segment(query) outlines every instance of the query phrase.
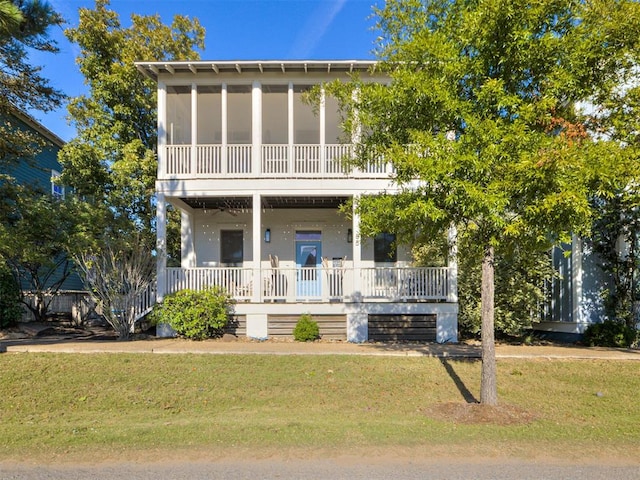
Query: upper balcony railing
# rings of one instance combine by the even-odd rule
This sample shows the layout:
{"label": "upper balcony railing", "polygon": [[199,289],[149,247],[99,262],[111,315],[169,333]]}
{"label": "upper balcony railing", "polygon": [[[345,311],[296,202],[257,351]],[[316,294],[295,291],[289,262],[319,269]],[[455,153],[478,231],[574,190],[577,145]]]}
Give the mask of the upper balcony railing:
{"label": "upper balcony railing", "polygon": [[260,176],[265,177],[292,178],[338,178],[351,177],[374,178],[387,178],[392,172],[391,165],[382,159],[371,161],[366,168],[353,169],[350,160],[353,156],[353,144],[330,144],[326,145],[310,144],[263,144],[258,152],[259,158],[255,160],[253,146],[248,144],[221,145],[170,145],[165,147],[164,158],[165,165],[160,170],[159,179],[182,178],[211,178]]}

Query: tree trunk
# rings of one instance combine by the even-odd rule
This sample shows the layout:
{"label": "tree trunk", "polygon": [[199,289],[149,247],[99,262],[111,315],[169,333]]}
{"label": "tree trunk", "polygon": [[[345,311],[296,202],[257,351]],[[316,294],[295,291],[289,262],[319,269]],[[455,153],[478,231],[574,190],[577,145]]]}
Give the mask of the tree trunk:
{"label": "tree trunk", "polygon": [[485,246],[482,264],[481,297],[481,314],[482,362],[480,403],[487,405],[497,405],[498,401],[497,396],[497,373],[495,353],[494,324],[494,246]]}

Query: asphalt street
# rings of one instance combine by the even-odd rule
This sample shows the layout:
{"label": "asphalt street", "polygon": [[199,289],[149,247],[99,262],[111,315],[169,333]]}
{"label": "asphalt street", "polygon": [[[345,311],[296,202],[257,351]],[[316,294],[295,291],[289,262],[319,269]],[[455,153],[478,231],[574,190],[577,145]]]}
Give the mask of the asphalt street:
{"label": "asphalt street", "polygon": [[386,479],[415,480],[638,480],[640,476],[640,466],[624,466],[609,464],[585,464],[579,465],[521,461],[515,460],[470,462],[451,460],[447,462],[437,461],[394,461],[374,459],[366,459],[345,461],[340,459],[279,461],[269,460],[253,460],[249,458],[241,461],[206,463],[199,462],[156,464],[133,464],[81,466],[59,466],[15,465],[0,464],[0,480],[82,480],[86,479],[131,480],[219,480],[271,479],[284,480],[363,480]]}

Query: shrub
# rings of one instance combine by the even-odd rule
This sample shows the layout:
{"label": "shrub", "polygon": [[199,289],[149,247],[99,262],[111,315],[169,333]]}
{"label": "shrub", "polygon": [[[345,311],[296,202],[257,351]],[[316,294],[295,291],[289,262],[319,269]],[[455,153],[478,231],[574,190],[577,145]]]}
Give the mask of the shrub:
{"label": "shrub", "polygon": [[632,328],[621,322],[611,320],[607,320],[602,323],[594,324],[590,325],[586,330],[584,334],[584,340],[587,345],[592,346],[615,347],[627,348],[633,345],[637,339],[637,332]]}
{"label": "shrub", "polygon": [[233,303],[230,296],[221,287],[212,287],[201,291],[183,290],[167,296],[161,304],[156,305],[152,314],[153,323],[167,323],[175,330],[178,335],[195,340],[199,340],[221,336],[229,321]]}
{"label": "shrub", "polygon": [[22,313],[22,309],[20,304],[21,296],[21,292],[19,286],[10,272],[4,265],[0,265],[0,328],[14,327],[21,317]]}
{"label": "shrub", "polygon": [[298,321],[294,329],[293,334],[295,340],[303,342],[309,341],[313,341],[320,338],[319,329],[318,323],[312,319],[311,315],[307,313],[302,315]]}

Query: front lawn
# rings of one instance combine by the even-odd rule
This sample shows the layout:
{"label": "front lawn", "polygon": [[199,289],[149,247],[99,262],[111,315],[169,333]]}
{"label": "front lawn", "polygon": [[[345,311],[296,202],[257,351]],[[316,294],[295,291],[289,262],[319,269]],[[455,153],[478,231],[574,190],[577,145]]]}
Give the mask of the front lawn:
{"label": "front lawn", "polygon": [[597,361],[499,360],[499,397],[508,415],[478,419],[447,415],[479,393],[480,362],[396,357],[114,354],[0,354],[2,377],[0,384],[0,459],[61,458],[159,458],[187,454],[211,458],[236,452],[249,452],[253,455],[343,453],[397,449],[427,455],[501,456],[571,458],[611,457],[637,459],[640,451],[640,363],[629,361]]}

